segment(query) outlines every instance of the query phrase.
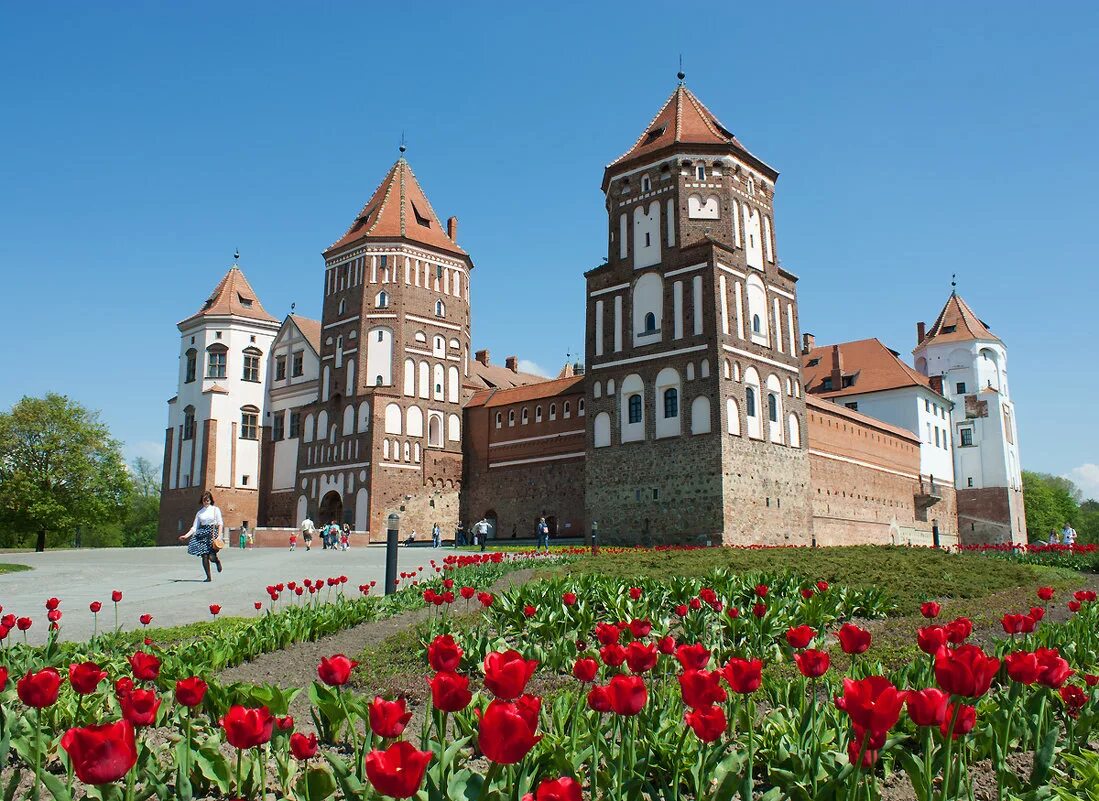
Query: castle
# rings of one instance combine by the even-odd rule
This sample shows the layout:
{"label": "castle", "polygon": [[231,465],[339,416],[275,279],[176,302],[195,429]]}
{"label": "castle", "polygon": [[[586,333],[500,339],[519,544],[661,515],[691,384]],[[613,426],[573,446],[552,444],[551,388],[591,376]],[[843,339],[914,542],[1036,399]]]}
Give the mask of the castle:
{"label": "castle", "polygon": [[361,541],[381,541],[389,513],[400,513],[402,533],[426,538],[436,522],[448,536],[459,523],[487,519],[493,538],[529,537],[542,515],[556,537],[587,537],[596,526],[602,543],[808,544],[1026,542],[1017,438],[1007,379],[1005,346],[954,292],[929,330],[920,322],[913,367],[876,339],[820,346],[800,326],[797,277],[779,261],[773,205],[778,172],[747,149],[681,81],[629,150],[605,167],[602,183],[607,212],[607,260],[586,273],[586,357],[551,380],[520,372],[516,356],[494,365],[487,351],[472,350],[471,257],[458,243],[456,217],[441,223],[403,153],[339,239],[324,251],[322,320],[271,317],[235,263],[197,313],[180,322],[179,389],[168,405],[159,542],[170,545],[189,526],[203,490],[213,491],[229,525],[255,527],[259,544],[278,543],[305,518],[349,523]]}

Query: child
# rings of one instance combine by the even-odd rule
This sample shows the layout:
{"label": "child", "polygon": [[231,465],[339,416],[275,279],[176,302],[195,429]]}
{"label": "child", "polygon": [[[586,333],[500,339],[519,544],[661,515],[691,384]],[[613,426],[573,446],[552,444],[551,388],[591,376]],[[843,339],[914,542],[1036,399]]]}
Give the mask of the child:
{"label": "child", "polygon": [[289,549],[291,552],[295,551],[297,542],[297,531],[293,530],[290,534],[289,538],[289,542],[290,546]]}
{"label": "child", "polygon": [[349,548],[349,531],[345,528],[341,533],[340,538],[341,549],[346,552]]}

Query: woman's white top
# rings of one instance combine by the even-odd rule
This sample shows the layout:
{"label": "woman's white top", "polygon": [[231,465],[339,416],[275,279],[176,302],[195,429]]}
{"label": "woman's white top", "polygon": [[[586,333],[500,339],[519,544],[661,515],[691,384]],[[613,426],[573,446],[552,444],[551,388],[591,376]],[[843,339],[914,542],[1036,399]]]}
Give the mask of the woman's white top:
{"label": "woman's white top", "polygon": [[223,524],[223,520],[221,510],[216,506],[212,505],[200,509],[195,518],[194,525],[195,529],[202,525],[212,525],[219,526]]}

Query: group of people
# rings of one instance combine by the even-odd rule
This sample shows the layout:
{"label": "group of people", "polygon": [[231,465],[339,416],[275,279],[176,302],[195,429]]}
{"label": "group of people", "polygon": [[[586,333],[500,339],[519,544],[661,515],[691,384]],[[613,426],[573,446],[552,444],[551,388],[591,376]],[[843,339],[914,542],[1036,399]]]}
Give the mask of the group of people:
{"label": "group of people", "polygon": [[1074,545],[1077,537],[1077,533],[1067,521],[1059,534],[1055,528],[1051,530],[1048,541],[1049,546],[1058,544],[1070,546]]}
{"label": "group of people", "polygon": [[[347,522],[341,526],[335,519],[318,530],[311,518],[307,517],[302,522],[300,528],[306,551],[310,551],[314,537],[319,535],[323,550],[337,550],[346,551],[350,549],[350,542],[351,528]],[[296,551],[298,530],[290,533],[290,551]]]}

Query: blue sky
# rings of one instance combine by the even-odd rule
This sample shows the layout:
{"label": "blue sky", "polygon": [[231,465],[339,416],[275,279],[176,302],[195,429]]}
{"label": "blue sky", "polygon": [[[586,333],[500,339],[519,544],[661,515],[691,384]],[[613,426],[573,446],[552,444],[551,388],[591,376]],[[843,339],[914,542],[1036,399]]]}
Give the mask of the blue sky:
{"label": "blue sky", "polygon": [[501,359],[511,353],[553,372],[583,345],[583,272],[605,256],[605,212],[599,187],[603,166],[628,148],[674,87],[681,52],[689,86],[750,149],[780,170],[775,231],[780,258],[798,275],[802,326],[824,342],[876,336],[907,356],[917,320],[935,317],[957,272],[960,292],[1007,343],[1024,467],[1072,476],[1099,498],[1099,374],[1087,359],[1095,338],[1099,95],[1094,82],[1099,9],[1087,4],[963,3],[717,4],[711,13],[665,3],[423,4],[130,3],[6,5],[0,12],[0,267],[8,301],[0,322],[0,407],[27,395],[60,390],[100,410],[130,455],[159,456],[177,369],[177,321],[194,312],[241,248],[241,266],[272,314],[320,312],[323,248],[339,237],[394,159],[403,130],[411,163],[440,216],[460,217],[460,241],[474,258],[474,342]]}

